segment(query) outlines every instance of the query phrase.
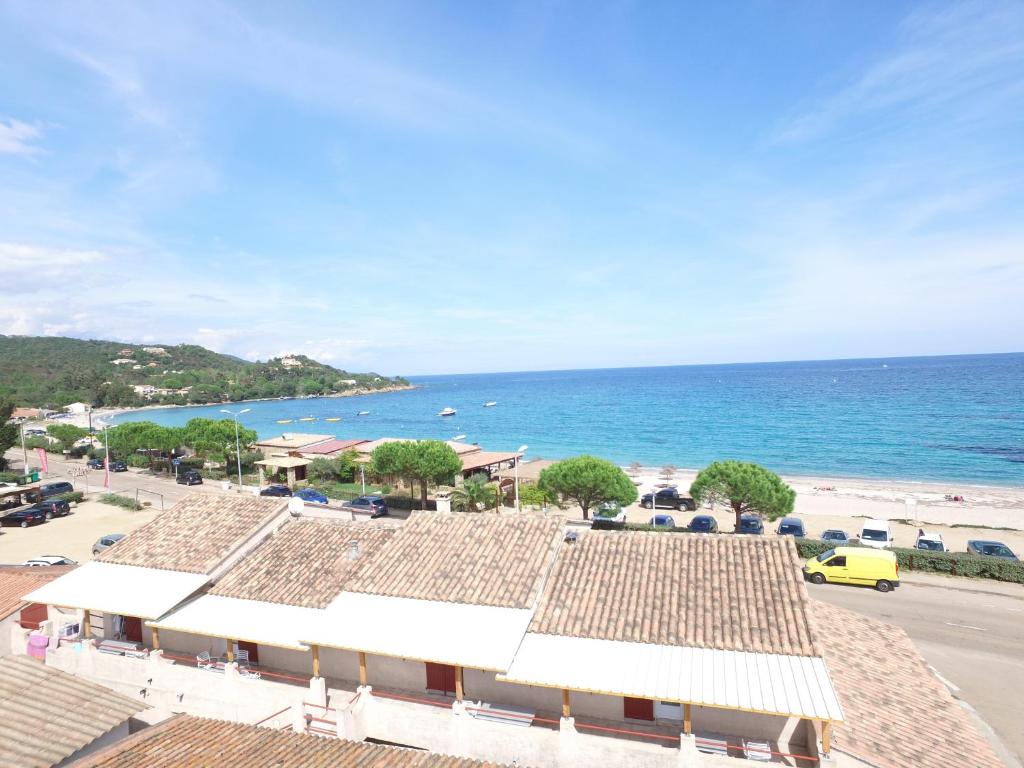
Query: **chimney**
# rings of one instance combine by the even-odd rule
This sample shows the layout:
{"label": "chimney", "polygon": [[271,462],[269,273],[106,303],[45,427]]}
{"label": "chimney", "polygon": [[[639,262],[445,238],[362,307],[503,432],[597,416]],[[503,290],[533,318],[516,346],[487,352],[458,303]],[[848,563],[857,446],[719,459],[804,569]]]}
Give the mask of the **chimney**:
{"label": "chimney", "polygon": [[350,541],[347,556],[348,560],[354,560],[358,558],[360,554],[359,542],[355,540]]}

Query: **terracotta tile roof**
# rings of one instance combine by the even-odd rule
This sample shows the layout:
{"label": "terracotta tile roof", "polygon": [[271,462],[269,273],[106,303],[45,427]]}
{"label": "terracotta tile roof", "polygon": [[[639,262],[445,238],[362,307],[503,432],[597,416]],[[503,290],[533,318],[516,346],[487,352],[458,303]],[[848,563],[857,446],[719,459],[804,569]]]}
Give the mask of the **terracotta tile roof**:
{"label": "terracotta tile roof", "polygon": [[509,462],[514,460],[518,454],[511,452],[477,451],[461,457],[463,467],[462,471],[464,472],[475,469],[481,469],[501,463]]}
{"label": "terracotta tile roof", "polygon": [[72,570],[74,566],[35,567],[24,566],[0,567],[0,620],[4,619],[28,604],[22,598],[31,592],[56,578],[65,574]]}
{"label": "terracotta tile roof", "polygon": [[302,448],[299,452],[306,454],[323,455],[352,449],[356,446],[369,441],[361,439],[349,439],[341,440],[335,439],[322,443]]}
{"label": "terracotta tile roof", "polygon": [[[366,558],[370,558],[396,531],[396,527],[364,522],[351,522],[312,518],[293,521],[288,523],[227,573],[210,592],[215,595],[314,608],[324,608],[343,588],[350,575]],[[359,542],[359,556],[355,560],[349,557],[350,543]]]}
{"label": "terracotta tile roof", "polygon": [[[371,454],[375,448],[382,444],[394,442],[405,442],[412,441],[412,438],[404,438],[384,437],[373,441],[363,442],[353,447],[356,451],[362,454]],[[444,441],[460,456],[480,451],[480,446],[457,441]]]}
{"label": "terracotta tile roof", "polygon": [[147,729],[83,761],[75,764],[75,768],[205,768],[209,766],[220,768],[501,768],[497,764],[409,749],[309,735],[243,724],[192,717],[183,715]]}
{"label": "terracotta tile roof", "polygon": [[397,597],[515,608],[531,608],[535,602],[556,548],[561,540],[564,522],[561,518],[517,515],[420,512],[413,514],[391,539],[348,583],[346,591]]}
{"label": "terracotta tile roof", "polygon": [[92,682],[86,681],[25,656],[11,656],[0,660],[0,733],[0,764],[8,768],[49,768],[108,732],[142,710],[147,709],[147,705]]}
{"label": "terracotta tile roof", "polygon": [[1003,765],[969,716],[932,672],[906,633],[897,627],[818,601],[810,601],[813,620],[818,626],[827,665],[846,717],[844,723],[835,725],[834,748],[883,768],[945,768],[968,764],[974,768],[995,768]]}
{"label": "terracotta tile roof", "polygon": [[656,644],[808,656],[821,655],[812,634],[808,612],[808,598],[794,544],[786,537],[748,537],[655,532],[607,532],[590,530],[580,534],[575,544],[563,544],[530,630],[539,633]]}
{"label": "terracotta tile roof", "polygon": [[258,530],[287,506],[287,499],[249,496],[230,496],[196,493],[188,496],[97,557],[99,561],[159,569],[208,574]]}

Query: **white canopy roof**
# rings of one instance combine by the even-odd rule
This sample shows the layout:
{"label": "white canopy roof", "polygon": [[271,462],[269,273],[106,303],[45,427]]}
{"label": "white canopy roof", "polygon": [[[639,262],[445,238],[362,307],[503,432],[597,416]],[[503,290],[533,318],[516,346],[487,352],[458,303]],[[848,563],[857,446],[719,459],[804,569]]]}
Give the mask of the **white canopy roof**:
{"label": "white canopy roof", "polygon": [[331,603],[319,625],[302,639],[307,643],[409,659],[461,665],[471,668],[500,671],[507,669],[530,622],[532,611],[528,610],[343,592]]}
{"label": "white canopy roof", "polygon": [[25,599],[33,602],[72,608],[77,608],[149,619],[159,617],[205,585],[209,579],[207,575],[149,568],[96,561],[91,561],[33,591]]}
{"label": "white canopy roof", "polygon": [[498,675],[499,680],[616,695],[730,708],[783,715],[841,721],[843,714],[823,659],[819,658],[659,645],[528,633],[506,675]]}
{"label": "white canopy roof", "polygon": [[223,637],[296,650],[308,650],[308,646],[300,642],[300,638],[308,634],[325,613],[322,609],[317,609],[213,595],[203,595],[156,621],[148,622],[150,626],[212,637]]}

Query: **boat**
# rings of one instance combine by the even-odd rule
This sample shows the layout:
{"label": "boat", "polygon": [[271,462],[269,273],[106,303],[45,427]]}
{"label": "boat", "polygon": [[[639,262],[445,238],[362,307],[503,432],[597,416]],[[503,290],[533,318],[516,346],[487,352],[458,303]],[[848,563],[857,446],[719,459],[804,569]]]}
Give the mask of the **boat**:
{"label": "boat", "polygon": [[488,401],[483,404],[483,407],[493,407],[497,405],[497,401]]}
{"label": "boat", "polygon": [[467,435],[463,434],[459,434],[450,439],[454,442],[461,441],[466,439]]}
{"label": "boat", "polygon": [[294,420],[290,419],[281,419],[277,420],[278,425],[279,424],[288,424],[292,422]]}
{"label": "boat", "polygon": [[359,411],[357,414],[357,416],[365,416],[370,414],[370,412],[368,411]]}
{"label": "boat", "polygon": [[447,416],[452,416],[456,414],[456,409],[450,407],[446,407],[436,415],[444,417]]}
{"label": "boat", "polygon": [[324,419],[324,420],[328,422],[336,422],[341,421],[341,417],[328,417]]}
{"label": "boat", "polygon": [[303,417],[299,418],[299,421],[304,422],[311,422],[316,421],[316,417],[308,416],[310,417]]}

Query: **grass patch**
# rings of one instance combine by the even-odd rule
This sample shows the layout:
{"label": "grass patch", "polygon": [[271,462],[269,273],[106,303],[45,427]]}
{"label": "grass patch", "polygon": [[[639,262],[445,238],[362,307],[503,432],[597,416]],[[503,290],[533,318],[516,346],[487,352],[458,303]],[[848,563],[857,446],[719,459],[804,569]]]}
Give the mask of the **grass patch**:
{"label": "grass patch", "polygon": [[134,511],[141,510],[143,505],[138,502],[133,498],[108,493],[103,495],[99,499],[100,502],[111,505]]}

